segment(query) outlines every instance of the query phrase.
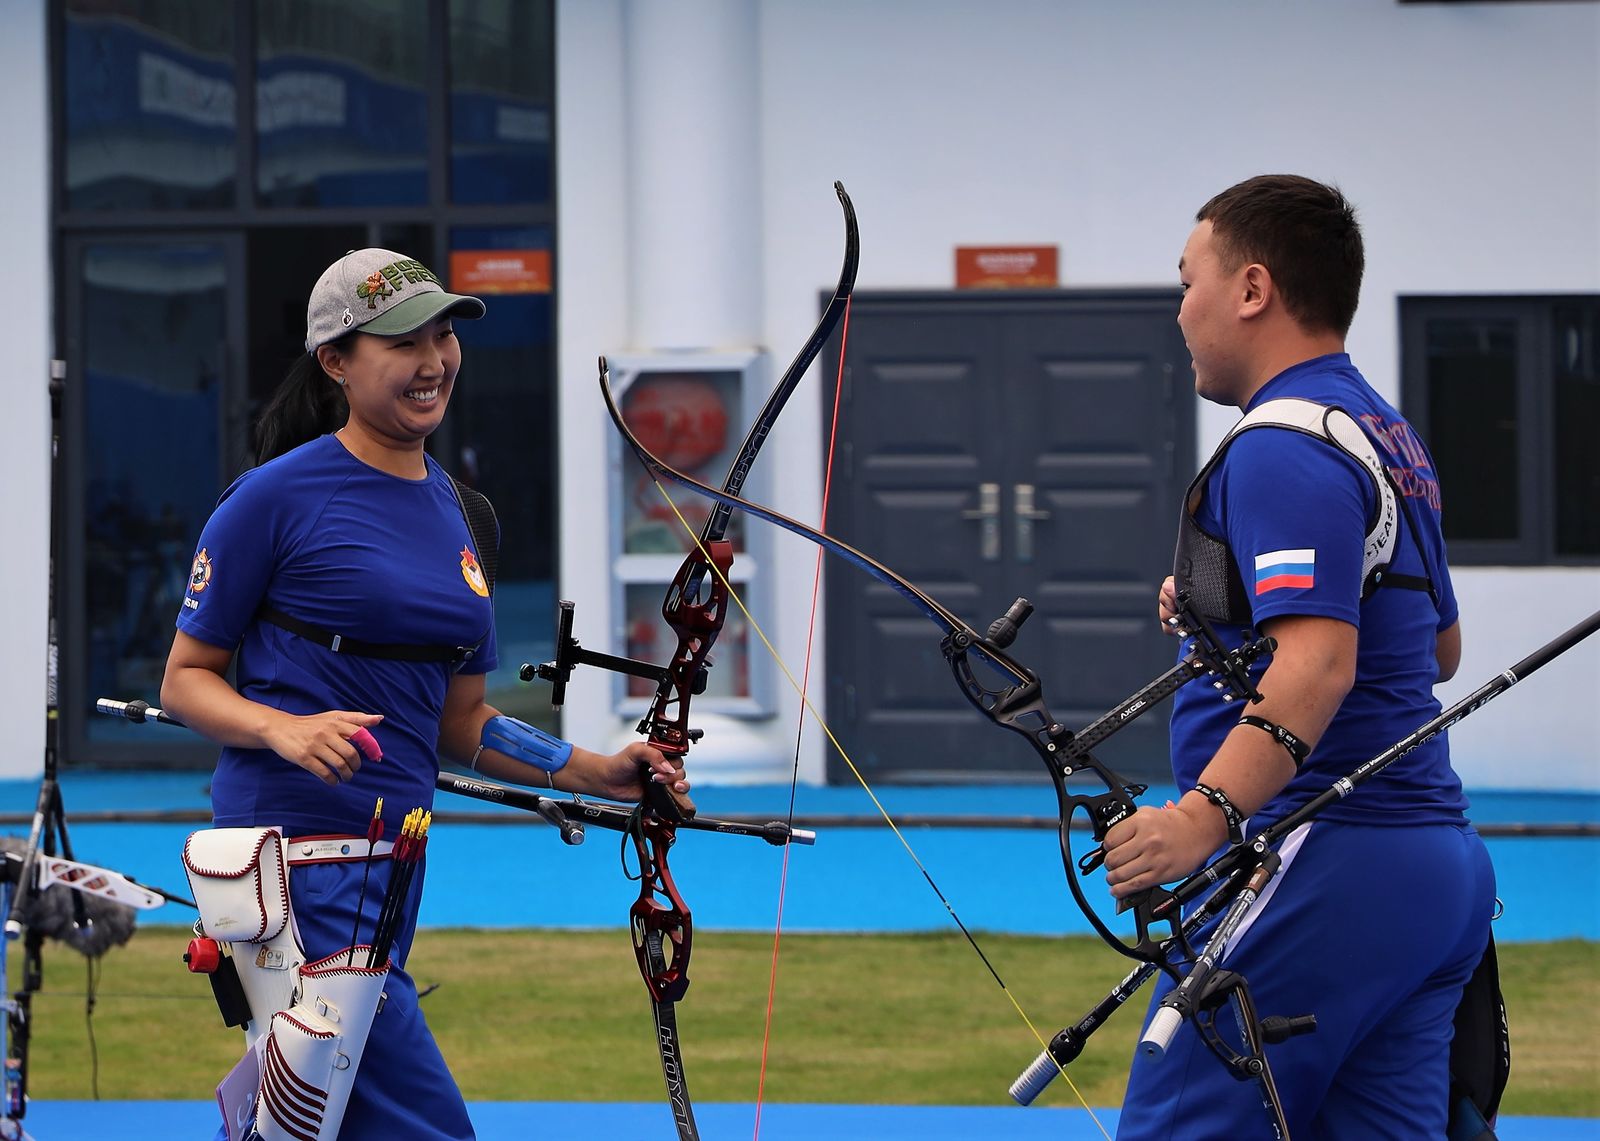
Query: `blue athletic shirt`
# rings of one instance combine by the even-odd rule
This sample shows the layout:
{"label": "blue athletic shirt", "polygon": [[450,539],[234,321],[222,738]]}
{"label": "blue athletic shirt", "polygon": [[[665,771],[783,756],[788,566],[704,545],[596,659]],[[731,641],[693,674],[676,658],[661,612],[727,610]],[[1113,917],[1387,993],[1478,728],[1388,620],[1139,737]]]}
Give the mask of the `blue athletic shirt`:
{"label": "blue athletic shirt", "polygon": [[[1431,578],[1439,599],[1437,610],[1427,591],[1385,585],[1361,603],[1363,541],[1377,497],[1370,475],[1337,447],[1293,430],[1263,426],[1240,433],[1208,480],[1195,521],[1208,533],[1226,540],[1242,577],[1257,623],[1281,615],[1321,615],[1350,623],[1359,629],[1355,684],[1324,735],[1292,782],[1253,818],[1251,831],[1284,816],[1437,715],[1435,635],[1457,621],[1458,609],[1446,564],[1437,476],[1429,453],[1404,418],[1372,389],[1344,353],[1298,363],[1264,385],[1244,412],[1274,398],[1295,397],[1343,408],[1360,423],[1405,497],[1392,573]],[[1445,734],[1399,759],[1320,815],[1323,819],[1401,825],[1462,820],[1467,803],[1451,763]],[[1190,789],[1245,709],[1237,702],[1223,703],[1209,685],[1193,684],[1177,692],[1172,718],[1173,773],[1179,789]],[[1228,646],[1241,643],[1243,628],[1219,624],[1218,633]],[[1419,558],[1418,529],[1427,561]]]}
{"label": "blue athletic shirt", "polygon": [[498,664],[491,603],[467,525],[446,472],[428,457],[426,479],[406,481],[356,460],[333,435],[320,437],[243,475],[224,493],[201,534],[188,589],[177,621],[178,629],[213,646],[236,649],[237,689],[247,699],[297,715],[343,710],[385,715],[371,730],[383,750],[382,762],[364,761],[354,779],[334,787],[270,751],[223,747],[211,786],[216,826],[280,825],[288,835],[365,834],[378,796],[384,798],[384,820],[397,821],[412,808],[431,805],[439,766],[436,752],[445,693],[455,672],[449,662],[402,662],[338,653],[254,617],[262,603],[332,633],[373,643],[480,647],[459,673],[486,673]]}

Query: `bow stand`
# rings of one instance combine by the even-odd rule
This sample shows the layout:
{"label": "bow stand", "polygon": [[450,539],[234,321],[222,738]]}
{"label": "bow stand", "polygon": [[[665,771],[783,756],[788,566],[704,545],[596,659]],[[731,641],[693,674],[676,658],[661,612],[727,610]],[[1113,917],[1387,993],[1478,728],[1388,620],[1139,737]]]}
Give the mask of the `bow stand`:
{"label": "bow stand", "polygon": [[[50,522],[48,577],[45,734],[42,777],[27,845],[21,854],[8,853],[0,867],[0,912],[4,912],[5,938],[0,944],[0,979],[4,979],[8,946],[20,938],[23,954],[19,989],[3,1004],[4,1017],[0,1019],[0,1055],[4,1060],[3,1086],[0,1090],[0,1140],[15,1141],[29,1137],[22,1124],[26,1112],[33,997],[42,984],[42,945],[47,934],[84,950],[98,938],[95,918],[84,897],[89,894],[140,910],[159,907],[169,899],[194,905],[184,898],[138,884],[117,872],[74,861],[59,780],[59,650],[55,587],[62,531],[62,482],[60,478],[64,363],[55,361],[49,383],[51,446],[49,482]],[[52,925],[41,921],[41,896],[54,883],[70,888],[70,917]],[[104,905],[98,905],[107,931],[115,930]],[[112,937],[112,942],[125,942],[133,927],[130,921],[120,938]]]}

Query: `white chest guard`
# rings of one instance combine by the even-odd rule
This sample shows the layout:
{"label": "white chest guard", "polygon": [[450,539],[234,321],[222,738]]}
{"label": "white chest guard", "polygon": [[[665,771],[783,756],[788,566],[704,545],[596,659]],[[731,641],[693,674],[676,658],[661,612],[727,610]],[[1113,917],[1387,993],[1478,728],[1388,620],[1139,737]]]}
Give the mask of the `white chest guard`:
{"label": "white chest guard", "polygon": [[1351,415],[1342,408],[1322,405],[1300,398],[1281,398],[1265,402],[1240,420],[1223,441],[1223,448],[1241,432],[1255,427],[1270,426],[1293,429],[1316,437],[1334,445],[1361,465],[1371,477],[1378,496],[1377,516],[1371,520],[1365,537],[1362,566],[1363,594],[1367,594],[1392,561],[1398,538],[1398,506],[1394,487],[1373,443]]}
{"label": "white chest guard", "polygon": [[1358,463],[1371,479],[1376,495],[1376,508],[1369,517],[1362,557],[1363,600],[1387,579],[1392,584],[1433,591],[1430,580],[1387,575],[1398,542],[1401,505],[1396,489],[1373,443],[1353,417],[1343,409],[1300,398],[1278,398],[1259,405],[1233,426],[1192,482],[1186,494],[1173,574],[1180,589],[1187,589],[1204,616],[1239,625],[1251,625],[1249,597],[1230,550],[1221,538],[1206,533],[1195,521],[1207,479],[1241,432],[1271,426],[1300,432],[1337,448]]}

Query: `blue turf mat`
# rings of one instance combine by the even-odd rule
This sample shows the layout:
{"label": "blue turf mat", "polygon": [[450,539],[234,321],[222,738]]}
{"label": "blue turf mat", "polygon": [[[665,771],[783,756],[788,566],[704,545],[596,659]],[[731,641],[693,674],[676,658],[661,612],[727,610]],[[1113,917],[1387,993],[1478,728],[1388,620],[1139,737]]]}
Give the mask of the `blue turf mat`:
{"label": "blue turf mat", "polygon": [[[778,1104],[763,1107],[760,1136],[772,1141],[969,1141],[974,1138],[1005,1138],[1009,1141],[1092,1141],[1102,1134],[1083,1110],[1004,1107],[851,1106]],[[674,1134],[665,1104],[545,1103],[474,1103],[471,1113],[480,1141],[523,1141],[530,1137],[598,1136],[618,1141],[659,1141]],[[218,1122],[216,1106],[208,1102],[37,1102],[30,1107],[25,1124],[37,1141],[100,1141],[108,1136],[172,1140],[209,1137]],[[1499,1120],[1500,1141],[1591,1141],[1600,1136],[1600,1120],[1577,1118],[1522,1117]],[[706,1141],[752,1137],[755,1114],[751,1104],[697,1104],[696,1120]],[[1107,1131],[1114,1131],[1118,1115],[1115,1109],[1096,1109],[1095,1115]]]}
{"label": "blue turf mat", "polygon": [[[60,780],[68,813],[114,810],[207,809],[210,772],[69,770]],[[1056,802],[1043,774],[1037,784],[953,786],[881,786],[874,790],[890,812],[943,815],[1054,816]],[[1470,789],[1471,818],[1486,823],[1600,822],[1600,792]],[[787,784],[696,787],[693,795],[703,811],[710,814],[767,812],[780,818],[787,810],[790,789]],[[795,790],[798,814],[877,815],[859,785],[801,785]],[[38,780],[0,780],[0,812],[31,812],[37,797]],[[450,797],[447,804],[457,811],[517,811],[469,799]],[[1158,804],[1174,794],[1174,788],[1153,785],[1141,802]]]}
{"label": "blue turf mat", "polygon": [[[451,889],[426,893],[421,920],[427,926],[550,927],[620,927],[634,892],[619,873],[617,836],[595,829],[582,847],[564,848],[548,827],[450,823],[436,825],[429,851],[429,878]],[[905,838],[965,923],[975,929],[1046,935],[1088,933],[1088,926],[1068,897],[1053,829],[905,828]],[[894,835],[884,827],[825,827],[816,846],[792,849],[784,928],[793,931],[907,931],[952,928],[950,918]],[[1494,930],[1502,943],[1577,937],[1600,941],[1600,838],[1495,838],[1489,840],[1506,911]],[[767,931],[774,923],[782,852],[757,841],[686,832],[672,852],[673,865],[702,929]],[[71,824],[70,834],[77,858],[113,868],[151,885],[188,894],[178,855],[192,824]],[[70,825],[74,813],[206,807],[205,773],[71,773],[61,783]],[[1033,786],[888,787],[878,792],[893,815],[1052,816],[1054,796]],[[1475,791],[1473,816],[1485,822],[1600,822],[1600,794]],[[720,787],[695,791],[704,814],[758,813],[781,817],[787,809],[788,786]],[[799,815],[861,816],[873,810],[859,788],[801,786],[796,792]],[[0,812],[32,813],[38,782],[0,781]],[[496,811],[527,821],[528,814],[442,793],[435,808],[458,812]],[[186,924],[192,912],[170,906],[144,915],[147,922]],[[1159,803],[1168,792],[1154,788],[1146,800]]]}

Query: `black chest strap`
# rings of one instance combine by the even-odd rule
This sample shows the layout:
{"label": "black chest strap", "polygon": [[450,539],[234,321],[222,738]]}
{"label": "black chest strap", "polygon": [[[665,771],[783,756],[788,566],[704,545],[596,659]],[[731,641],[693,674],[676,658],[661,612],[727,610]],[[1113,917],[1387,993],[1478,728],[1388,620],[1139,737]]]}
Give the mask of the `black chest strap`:
{"label": "black chest strap", "polygon": [[[370,642],[346,636],[294,617],[264,603],[254,617],[335,652],[374,659],[421,663],[447,663],[457,668],[473,658],[482,644],[448,646]],[[498,523],[491,503],[485,496],[450,476],[450,482],[471,537],[490,597],[494,590],[498,560]]]}
{"label": "black chest strap", "polygon": [[418,663],[439,662],[460,665],[474,657],[479,646],[456,646],[369,642],[345,636],[296,618],[263,603],[256,613],[256,619],[276,626],[334,652],[369,658]]}

